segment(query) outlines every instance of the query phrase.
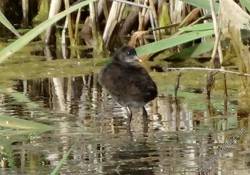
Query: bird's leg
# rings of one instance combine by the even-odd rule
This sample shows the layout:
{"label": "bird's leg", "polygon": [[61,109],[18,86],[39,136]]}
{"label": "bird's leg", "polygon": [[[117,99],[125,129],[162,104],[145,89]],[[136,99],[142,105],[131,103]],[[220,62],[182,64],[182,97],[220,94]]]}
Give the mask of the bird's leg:
{"label": "bird's leg", "polygon": [[175,88],[175,98],[177,98],[177,94],[180,84],[180,79],[182,75],[182,74],[180,71],[177,76],[177,78]]}
{"label": "bird's leg", "polygon": [[144,106],[143,107],[143,115],[142,113],[143,117],[143,133],[146,134],[148,133],[148,115],[146,110]]}
{"label": "bird's leg", "polygon": [[132,114],[131,109],[127,106],[126,108],[128,117],[128,121],[129,123],[128,124],[130,125],[132,118]]}
{"label": "bird's leg", "polygon": [[148,117],[147,111],[146,110],[144,106],[142,107],[143,109],[143,113],[142,114],[145,119],[149,118]]}

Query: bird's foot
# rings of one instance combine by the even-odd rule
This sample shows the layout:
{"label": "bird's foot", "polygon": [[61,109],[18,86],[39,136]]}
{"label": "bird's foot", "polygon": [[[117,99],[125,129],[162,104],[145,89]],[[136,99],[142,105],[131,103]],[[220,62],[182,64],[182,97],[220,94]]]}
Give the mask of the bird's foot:
{"label": "bird's foot", "polygon": [[130,125],[132,118],[132,112],[130,108],[128,107],[126,107],[126,109],[128,117],[128,124]]}

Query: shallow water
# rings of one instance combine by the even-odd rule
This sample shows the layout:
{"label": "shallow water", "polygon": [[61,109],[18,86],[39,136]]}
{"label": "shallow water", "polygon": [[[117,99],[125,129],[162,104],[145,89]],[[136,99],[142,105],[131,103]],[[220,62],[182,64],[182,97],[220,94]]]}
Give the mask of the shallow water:
{"label": "shallow water", "polygon": [[[205,72],[186,72],[182,75],[177,99],[173,96],[177,73],[172,72],[162,73],[150,72],[157,84],[160,93],[157,98],[146,106],[149,116],[148,121],[144,121],[139,110],[133,110],[133,119],[129,129],[125,109],[118,105],[97,82],[97,74],[89,72],[96,72],[105,61],[104,59],[61,59],[53,60],[53,54],[43,46],[33,43],[5,63],[0,65],[0,175],[48,175],[62,162],[62,166],[59,170],[60,174],[65,175],[71,174],[92,175],[193,175],[218,174],[222,175],[233,174],[240,174],[245,175],[250,174],[249,121],[249,113],[241,108],[247,106],[240,97],[239,77],[227,76],[227,87],[229,96],[225,98],[223,93],[223,76],[217,76],[215,86],[213,90],[211,100],[207,100],[204,91],[206,84]],[[36,128],[36,123],[42,123],[51,126],[50,130],[32,129],[23,129],[23,125]],[[10,118],[23,120],[14,122],[11,128],[10,124]],[[3,114],[9,117],[7,121],[2,119]],[[21,123],[28,120],[35,123]],[[61,58],[63,54],[55,56]]]}
{"label": "shallow water", "polygon": [[[34,133],[23,134],[18,132],[7,136],[1,133],[2,142],[0,142],[1,149],[0,154],[0,174],[6,175],[43,174],[50,174],[64,156],[70,151],[66,160],[60,170],[60,174],[105,175],[168,175],[228,174],[250,174],[249,127],[249,117],[240,117],[238,113],[238,105],[234,96],[224,100],[223,95],[219,95],[210,101],[206,100],[205,94],[188,92],[193,98],[181,96],[175,100],[171,92],[160,93],[158,98],[146,106],[149,116],[149,121],[142,120],[141,111],[135,110],[130,130],[127,122],[126,111],[120,106],[98,85],[96,73],[75,77],[35,79],[31,80],[16,80],[12,88],[31,99],[26,103],[20,103],[14,96],[4,93],[0,94],[1,98],[1,113],[18,116],[18,118],[26,119],[54,126],[52,130],[38,134]],[[30,107],[32,103],[36,103],[40,106]]]}

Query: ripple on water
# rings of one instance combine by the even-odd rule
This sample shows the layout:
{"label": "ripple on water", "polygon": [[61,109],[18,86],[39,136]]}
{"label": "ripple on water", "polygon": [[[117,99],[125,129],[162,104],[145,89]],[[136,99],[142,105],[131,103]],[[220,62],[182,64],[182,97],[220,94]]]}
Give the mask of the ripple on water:
{"label": "ripple on water", "polygon": [[[0,160],[1,158],[0,174],[49,174],[73,145],[72,150],[60,171],[61,174],[112,175],[120,174],[125,175],[147,175],[178,174],[198,175],[198,169],[202,169],[203,173],[207,172],[204,166],[211,167],[210,173],[232,174],[232,171],[242,174],[250,174],[248,136],[247,132],[238,139],[234,140],[234,144],[225,144],[227,140],[234,137],[240,127],[244,126],[248,118],[239,118],[229,111],[227,115],[221,115],[224,111],[215,107],[209,110],[207,102],[202,100],[192,101],[192,104],[203,105],[202,110],[192,109],[184,98],[176,100],[170,95],[159,97],[146,107],[149,113],[149,122],[144,123],[140,111],[135,110],[130,130],[128,131],[126,112],[123,108],[113,101],[106,91],[101,88],[96,81],[96,76],[91,74],[86,76],[69,78],[52,78],[22,81],[17,81],[15,88],[20,94],[26,93],[29,100],[23,103],[10,94],[4,93],[0,94],[2,98],[0,106],[1,112],[22,118],[44,123],[55,126],[54,130],[39,134],[29,134],[17,140],[18,135],[9,140],[5,138],[1,145]],[[217,99],[223,105],[225,99]],[[221,148],[225,148],[227,152],[221,152]],[[234,109],[238,109],[235,104]],[[213,113],[210,111],[218,111]]]}

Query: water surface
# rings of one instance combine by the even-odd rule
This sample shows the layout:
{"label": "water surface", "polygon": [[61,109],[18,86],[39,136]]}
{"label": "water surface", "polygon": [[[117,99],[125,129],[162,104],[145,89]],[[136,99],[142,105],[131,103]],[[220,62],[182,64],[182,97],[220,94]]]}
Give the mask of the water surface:
{"label": "water surface", "polygon": [[[8,116],[31,121],[48,125],[53,128],[48,131],[20,129],[21,124],[15,122],[16,128],[5,127],[6,122],[0,121],[0,174],[7,175],[43,175],[50,174],[68,152],[69,154],[60,170],[60,174],[103,175],[168,175],[237,174],[245,175],[250,174],[249,121],[249,112],[241,110],[242,106],[237,77],[227,77],[229,97],[225,97],[223,89],[223,76],[216,77],[217,82],[212,95],[211,100],[207,100],[205,90],[205,73],[184,73],[181,79],[177,98],[175,98],[173,90],[175,86],[177,73],[170,72],[164,73],[150,73],[156,81],[160,93],[157,98],[146,106],[150,118],[146,123],[142,118],[140,110],[135,109],[130,129],[128,126],[126,110],[117,104],[97,82],[97,76],[98,68],[103,64],[103,60],[97,59],[97,63],[90,59],[86,60],[78,59],[64,59],[54,60],[39,45],[31,46],[30,55],[25,51],[25,56],[13,57],[8,63],[0,65],[0,80],[3,87],[0,88],[0,113]],[[3,86],[7,81],[7,85]]]}
{"label": "water surface", "polygon": [[[113,100],[104,89],[98,85],[96,73],[77,77],[51,78],[28,80],[17,80],[13,86],[16,91],[23,93],[33,102],[39,104],[41,110],[27,108],[27,104],[18,103],[14,97],[1,93],[1,112],[8,114],[54,126],[53,130],[39,134],[30,135],[17,139],[11,139],[6,145],[2,144],[0,174],[48,174],[52,171],[69,149],[73,149],[60,171],[61,174],[96,174],[149,175],[174,174],[201,174],[206,172],[217,174],[250,174],[248,134],[248,117],[237,117],[237,103],[230,99],[226,100],[227,110],[223,99],[216,98],[217,106],[206,100],[205,95],[192,93],[198,98],[190,103],[183,97],[175,99],[171,93],[167,95],[161,95],[155,100],[148,104],[146,108],[149,114],[149,122],[144,122],[141,115],[141,111],[135,110],[130,130],[128,130],[126,111]],[[241,128],[244,128],[244,133],[237,138]],[[233,143],[223,144],[230,140],[235,136]],[[193,107],[196,103],[201,108],[197,110]],[[227,151],[219,151],[225,147]],[[205,170],[210,166],[211,170]]]}

